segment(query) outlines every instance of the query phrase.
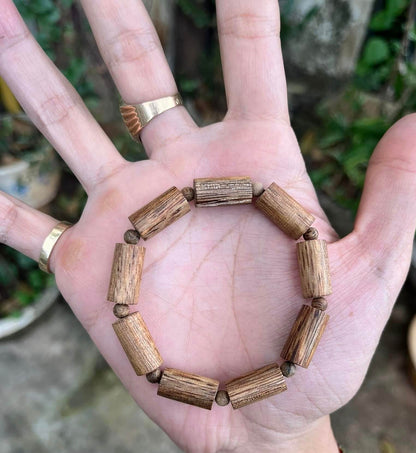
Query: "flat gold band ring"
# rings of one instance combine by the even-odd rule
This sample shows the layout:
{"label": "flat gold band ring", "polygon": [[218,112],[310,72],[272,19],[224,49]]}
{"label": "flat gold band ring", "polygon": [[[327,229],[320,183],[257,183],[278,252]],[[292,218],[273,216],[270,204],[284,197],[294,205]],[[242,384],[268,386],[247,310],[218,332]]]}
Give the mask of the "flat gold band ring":
{"label": "flat gold band ring", "polygon": [[124,121],[131,135],[136,141],[140,141],[140,132],[153,118],[168,110],[177,106],[183,105],[182,99],[179,93],[177,94],[138,104],[130,105],[125,104],[120,107],[120,111]]}
{"label": "flat gold band ring", "polygon": [[44,241],[41,250],[39,260],[39,268],[43,271],[47,273],[51,273],[49,262],[51,254],[57,242],[61,236],[66,230],[72,226],[72,224],[68,222],[62,221],[57,224],[48,235]]}

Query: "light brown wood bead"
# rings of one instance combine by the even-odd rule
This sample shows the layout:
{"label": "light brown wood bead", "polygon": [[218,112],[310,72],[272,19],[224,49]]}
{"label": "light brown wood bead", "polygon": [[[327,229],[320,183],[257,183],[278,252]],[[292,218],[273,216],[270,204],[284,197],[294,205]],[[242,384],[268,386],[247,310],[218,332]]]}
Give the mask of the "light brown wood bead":
{"label": "light brown wood bead", "polygon": [[177,220],[190,211],[190,207],[188,202],[180,190],[174,186],[155,199],[128,217],[129,219],[142,238],[146,240],[150,238]]}
{"label": "light brown wood bead", "polygon": [[224,390],[219,390],[216,395],[215,399],[216,403],[220,406],[225,406],[229,404],[230,400],[230,399],[227,392]]}
{"label": "light brown wood bead", "polygon": [[159,368],[157,368],[157,369],[151,372],[146,374],[146,379],[151,383],[159,383],[161,379],[163,371]]}
{"label": "light brown wood bead", "polygon": [[313,227],[310,227],[303,235],[304,239],[307,240],[313,240],[318,239],[319,235],[319,233],[317,229]]}
{"label": "light brown wood bead", "polygon": [[142,272],[145,252],[145,248],[137,245],[117,243],[115,248],[109,287],[107,297],[108,301],[118,304],[137,304],[139,295]]}
{"label": "light brown wood bead", "polygon": [[124,233],[124,241],[129,244],[136,244],[138,243],[140,239],[140,235],[136,230],[130,229]]}
{"label": "light brown wood bead", "polygon": [[320,310],[314,308],[304,304],[294,324],[281,354],[282,358],[305,368],[308,367],[314,354],[330,317]]}
{"label": "light brown wood bead", "polygon": [[241,204],[249,204],[252,202],[253,192],[251,179],[248,177],[226,177],[224,178],[204,178],[194,179],[195,201],[195,205],[198,207],[206,207]]}
{"label": "light brown wood bead", "polygon": [[255,197],[259,197],[264,192],[264,188],[262,183],[258,182],[254,182],[252,185],[253,191],[253,196]]}
{"label": "light brown wood bead", "polygon": [[184,403],[200,407],[206,409],[211,409],[219,386],[219,381],[209,378],[171,368],[166,368],[163,372],[158,391],[158,395]]}
{"label": "light brown wood bead", "polygon": [[191,187],[186,187],[181,190],[181,191],[188,202],[193,200],[195,197],[195,192],[193,188]]}
{"label": "light brown wood bead", "polygon": [[297,254],[301,283],[302,293],[304,298],[316,298],[332,294],[332,289],[330,276],[328,254],[326,241],[322,240],[311,240],[297,243]]}
{"label": "light brown wood bead", "polygon": [[237,409],[247,405],[264,399],[282,392],[287,389],[285,380],[279,367],[277,364],[271,364],[246,374],[230,381],[226,385],[226,389],[230,399],[233,408]]}
{"label": "light brown wood bead", "polygon": [[296,366],[294,363],[287,361],[285,361],[280,367],[280,368],[282,372],[283,376],[287,377],[291,377],[295,374],[296,370]]}
{"label": "light brown wood bead", "polygon": [[320,297],[318,298],[314,298],[312,301],[311,306],[322,311],[324,311],[326,310],[328,305],[327,301],[324,297]]}
{"label": "light brown wood bead", "polygon": [[312,214],[308,212],[294,199],[275,183],[272,183],[255,202],[256,207],[261,210],[264,214],[286,234],[297,241],[308,229],[315,219]]}
{"label": "light brown wood bead", "polygon": [[129,306],[124,304],[116,304],[115,306],[114,304],[113,311],[114,315],[118,318],[122,318],[126,317],[129,313]]}
{"label": "light brown wood bead", "polygon": [[141,376],[149,373],[157,369],[162,363],[162,359],[149,332],[145,323],[139,312],[135,312],[119,320],[113,324],[113,328],[119,340],[137,375]]}

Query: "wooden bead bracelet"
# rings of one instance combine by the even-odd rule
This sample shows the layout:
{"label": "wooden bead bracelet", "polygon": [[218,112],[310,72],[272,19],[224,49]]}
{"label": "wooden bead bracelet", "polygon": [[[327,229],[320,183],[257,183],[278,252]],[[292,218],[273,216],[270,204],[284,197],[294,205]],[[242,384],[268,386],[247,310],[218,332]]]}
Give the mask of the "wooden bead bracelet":
{"label": "wooden bead bracelet", "polygon": [[[148,381],[158,384],[158,395],[210,410],[214,401],[222,407],[231,401],[232,407],[236,409],[277,394],[287,389],[285,379],[295,373],[296,366],[308,367],[329,319],[325,311],[328,303],[323,296],[331,294],[331,288],[326,241],[318,239],[318,232],[311,225],[315,218],[274,182],[265,191],[260,183],[252,183],[249,177],[229,177],[225,178],[205,178],[195,179],[193,188],[189,187],[179,190],[174,186],[128,217],[135,229],[128,230],[124,235],[125,244],[116,243],[107,300],[116,304],[113,311],[119,319],[112,326],[137,375],[146,375]],[[209,378],[171,368],[161,369],[162,358],[139,312],[129,313],[128,305],[137,304],[144,260],[145,248],[138,245],[140,238],[147,240],[190,211],[189,201],[194,200],[197,207],[204,207],[252,203],[255,197],[255,206],[285,233],[296,241],[302,236],[305,240],[296,244],[303,298],[312,298],[311,306],[303,305],[280,356],[286,361],[279,367],[275,362],[227,382],[223,389],[219,390],[219,381]]]}

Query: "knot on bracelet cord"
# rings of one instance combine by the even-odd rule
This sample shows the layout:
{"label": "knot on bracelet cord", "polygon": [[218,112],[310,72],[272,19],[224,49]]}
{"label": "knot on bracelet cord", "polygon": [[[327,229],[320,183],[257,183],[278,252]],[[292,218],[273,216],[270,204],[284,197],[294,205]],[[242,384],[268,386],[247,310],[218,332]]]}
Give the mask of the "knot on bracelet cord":
{"label": "knot on bracelet cord", "polygon": [[[206,409],[211,409],[214,401],[221,407],[230,404],[236,409],[278,394],[288,389],[284,378],[294,376],[297,365],[308,368],[329,319],[325,311],[328,305],[324,296],[332,294],[326,241],[318,239],[318,232],[312,225],[314,217],[286,192],[274,182],[266,190],[261,183],[254,182],[248,177],[203,178],[195,179],[193,187],[187,187],[181,190],[172,187],[128,217],[135,229],[126,230],[123,243],[116,243],[107,300],[114,303],[113,313],[118,319],[112,326],[136,374],[140,376],[145,375],[148,381],[158,385],[158,395]],[[303,297],[312,300],[310,305],[303,304],[280,355],[286,361],[280,366],[275,362],[226,382],[221,390],[219,380],[171,368],[161,368],[163,360],[142,317],[138,311],[130,314],[129,305],[137,304],[144,260],[145,248],[139,245],[140,239],[147,240],[189,212],[191,200],[198,207],[210,207],[254,203],[256,207],[280,229],[294,240],[305,239],[296,244],[301,286]]]}

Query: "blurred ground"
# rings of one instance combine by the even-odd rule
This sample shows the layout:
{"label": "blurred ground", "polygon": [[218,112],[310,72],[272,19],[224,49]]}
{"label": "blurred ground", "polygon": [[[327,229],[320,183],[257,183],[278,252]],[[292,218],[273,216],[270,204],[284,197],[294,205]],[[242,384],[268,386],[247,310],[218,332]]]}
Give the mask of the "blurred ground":
{"label": "blurred ground", "polygon": [[[21,334],[0,342],[0,453],[79,453],[90,452],[111,453],[172,453],[180,451],[161,430],[139,409],[101,357],[97,350],[64,301],[60,301],[39,321]],[[364,384],[357,396],[333,416],[333,424],[336,436],[347,452],[362,453],[412,453],[416,451],[416,390],[411,386],[407,372],[406,335],[408,323],[415,310],[415,292],[407,286],[399,298],[375,356]]]}
{"label": "blurred ground", "polygon": [[406,343],[407,329],[410,322],[416,311],[416,292],[409,284],[403,289],[395,306],[392,315],[386,328],[363,385],[357,395],[343,408],[333,415],[332,422],[336,437],[347,452],[360,453],[416,453],[416,388],[412,387],[409,377],[409,366]]}

